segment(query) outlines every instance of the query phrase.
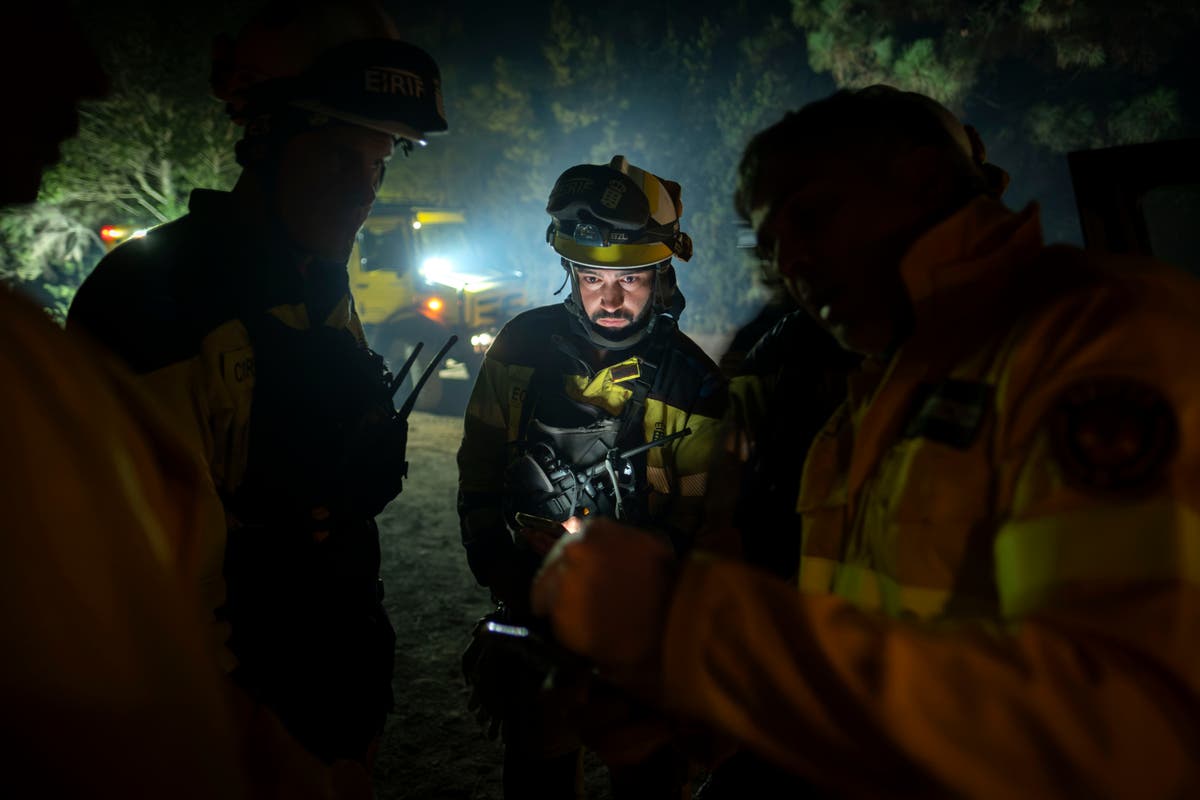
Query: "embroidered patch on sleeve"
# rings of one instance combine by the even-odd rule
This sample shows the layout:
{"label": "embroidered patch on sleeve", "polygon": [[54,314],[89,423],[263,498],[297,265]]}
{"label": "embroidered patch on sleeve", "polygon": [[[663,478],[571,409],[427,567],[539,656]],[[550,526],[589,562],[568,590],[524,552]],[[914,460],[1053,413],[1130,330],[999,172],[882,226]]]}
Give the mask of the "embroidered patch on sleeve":
{"label": "embroidered patch on sleeve", "polygon": [[993,390],[990,384],[963,380],[947,380],[937,385],[925,387],[919,394],[915,405],[918,410],[906,427],[905,436],[909,438],[923,438],[945,444],[958,449],[968,449],[975,441],[990,409]]}
{"label": "embroidered patch on sleeve", "polygon": [[1072,385],[1060,395],[1050,415],[1050,431],[1053,453],[1068,484],[1084,490],[1104,492],[1134,492],[1154,487],[1160,483],[1178,448],[1178,427],[1173,409],[1157,388],[1132,379],[1109,378],[1084,381]]}

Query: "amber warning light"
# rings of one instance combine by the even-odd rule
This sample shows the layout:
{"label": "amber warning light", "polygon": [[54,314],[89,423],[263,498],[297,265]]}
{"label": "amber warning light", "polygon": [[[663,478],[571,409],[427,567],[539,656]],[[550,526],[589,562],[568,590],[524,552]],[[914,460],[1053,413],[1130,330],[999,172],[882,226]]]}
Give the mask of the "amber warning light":
{"label": "amber warning light", "polygon": [[435,312],[439,311],[443,308],[443,303],[441,299],[435,297],[428,300],[426,304],[428,309]]}
{"label": "amber warning light", "polygon": [[98,231],[102,241],[107,245],[113,245],[127,239],[139,238],[146,235],[147,229],[137,229],[127,226],[105,225]]}

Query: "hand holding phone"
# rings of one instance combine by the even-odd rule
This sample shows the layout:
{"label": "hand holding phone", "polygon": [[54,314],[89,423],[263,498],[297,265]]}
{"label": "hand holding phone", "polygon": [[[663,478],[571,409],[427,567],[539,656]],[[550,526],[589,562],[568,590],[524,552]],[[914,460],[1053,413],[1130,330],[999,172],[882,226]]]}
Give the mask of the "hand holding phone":
{"label": "hand holding phone", "polygon": [[540,556],[544,556],[561,536],[567,533],[567,529],[560,523],[548,518],[517,511],[515,518],[518,528],[517,534],[529,548]]}

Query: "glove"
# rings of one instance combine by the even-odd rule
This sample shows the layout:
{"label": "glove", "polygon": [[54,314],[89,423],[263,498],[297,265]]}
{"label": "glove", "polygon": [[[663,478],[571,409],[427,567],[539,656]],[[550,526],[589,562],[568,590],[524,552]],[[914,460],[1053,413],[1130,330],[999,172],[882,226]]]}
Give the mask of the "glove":
{"label": "glove", "polygon": [[462,657],[462,669],[465,680],[471,691],[468,700],[468,710],[474,713],[476,719],[485,730],[489,739],[496,739],[506,718],[511,719],[539,690],[542,678],[534,673],[506,643],[484,633],[486,623],[493,621],[511,625],[511,614],[503,605],[477,622],[472,632],[472,640]]}
{"label": "glove", "polygon": [[485,626],[491,621],[514,626],[514,614],[502,605],[495,611],[480,619],[472,632],[473,640],[462,656],[462,667],[465,680],[471,690],[467,706],[492,740],[503,731],[507,741],[513,724],[527,723],[541,714],[538,705],[544,701],[544,693],[555,675],[561,672],[571,673],[573,681],[582,668],[578,659],[535,633],[524,639],[488,633]]}
{"label": "glove", "polygon": [[470,690],[467,706],[486,733],[489,740],[495,740],[499,734],[502,720],[505,714],[504,689],[495,658],[494,646],[474,633],[472,640],[462,656],[462,667],[464,678]]}

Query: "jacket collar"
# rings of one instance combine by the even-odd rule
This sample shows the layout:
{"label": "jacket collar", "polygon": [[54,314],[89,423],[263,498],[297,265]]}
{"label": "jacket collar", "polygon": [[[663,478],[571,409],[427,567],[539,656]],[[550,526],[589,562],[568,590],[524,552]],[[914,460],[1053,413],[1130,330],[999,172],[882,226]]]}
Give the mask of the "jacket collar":
{"label": "jacket collar", "polygon": [[1014,273],[1035,260],[1043,245],[1038,205],[1032,203],[1020,212],[1013,212],[992,198],[978,197],[919,237],[902,259],[899,268],[914,311],[916,336],[959,326],[963,321],[974,317],[987,307],[1002,302],[1014,278]]}
{"label": "jacket collar", "polygon": [[281,305],[304,303],[312,320],[323,320],[350,291],[346,264],[305,258],[278,226],[255,226],[247,223],[241,215],[232,192],[196,188],[189,197],[189,213],[204,230],[211,232],[211,242],[218,252],[215,267],[226,271],[226,279],[233,284],[248,313]]}
{"label": "jacket collar", "polygon": [[912,299],[915,325],[911,335],[887,362],[869,361],[849,382],[849,402],[857,432],[847,483],[853,499],[895,437],[916,392],[923,383],[940,380],[959,361],[974,352],[1021,313],[1016,310],[1023,305],[1023,271],[1037,264],[1042,247],[1042,233],[1036,204],[1016,214],[992,199],[978,198],[922,235],[902,258],[899,271]]}

